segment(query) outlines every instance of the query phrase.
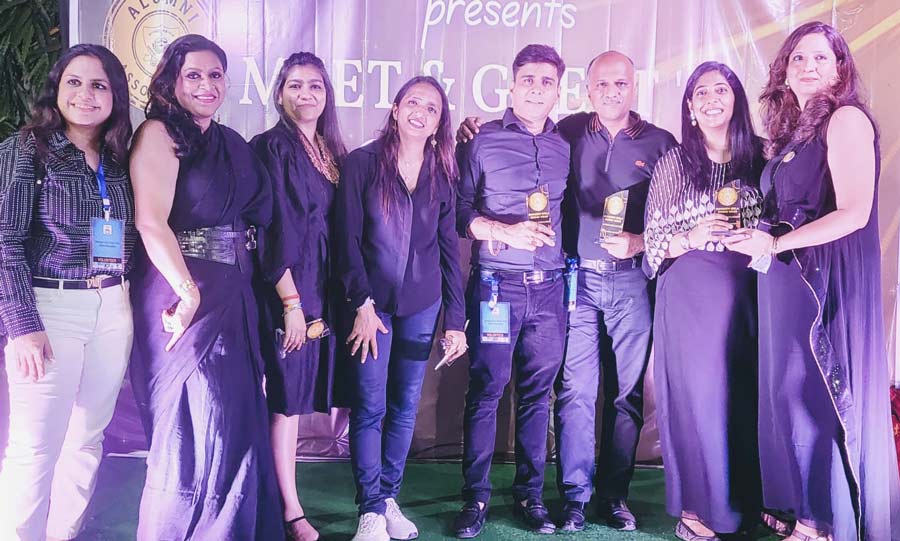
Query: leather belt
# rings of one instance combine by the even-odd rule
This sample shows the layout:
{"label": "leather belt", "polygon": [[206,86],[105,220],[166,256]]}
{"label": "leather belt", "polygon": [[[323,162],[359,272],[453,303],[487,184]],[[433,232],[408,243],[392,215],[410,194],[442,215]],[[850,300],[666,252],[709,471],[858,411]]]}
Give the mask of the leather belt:
{"label": "leather belt", "polygon": [[118,286],[124,284],[125,280],[124,276],[95,276],[87,279],[79,280],[56,279],[41,277],[32,277],[32,287],[53,289],[70,290],[102,289],[113,286]]}
{"label": "leather belt", "polygon": [[479,271],[482,280],[498,279],[505,281],[518,282],[527,285],[532,285],[555,280],[563,276],[563,270],[539,270],[523,272],[501,271],[483,269]]}
{"label": "leather belt", "polygon": [[176,233],[176,237],[181,251],[184,256],[232,265],[236,263],[237,255],[236,250],[240,240],[244,240],[243,245],[249,252],[257,248],[256,227],[252,226],[245,230],[233,231],[230,226],[215,226],[195,229]]}
{"label": "leather belt", "polygon": [[639,255],[628,259],[600,259],[596,260],[584,259],[579,260],[578,268],[589,270],[599,273],[612,272],[635,269],[641,267],[643,256]]}

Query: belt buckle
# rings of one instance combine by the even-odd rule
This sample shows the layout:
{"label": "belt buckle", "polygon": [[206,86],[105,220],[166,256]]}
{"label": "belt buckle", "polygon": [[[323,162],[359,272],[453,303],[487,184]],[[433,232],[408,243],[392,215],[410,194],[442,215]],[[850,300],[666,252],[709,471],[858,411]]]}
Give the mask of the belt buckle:
{"label": "belt buckle", "polygon": [[103,278],[100,276],[93,276],[85,280],[88,288],[96,289],[100,289]]}
{"label": "belt buckle", "polygon": [[245,244],[246,249],[249,251],[255,250],[257,248],[256,227],[252,225],[245,231],[245,233],[247,240]]}
{"label": "belt buckle", "polygon": [[524,273],[523,278],[523,283],[526,285],[532,285],[542,283],[545,279],[545,273],[541,270],[536,271],[532,271]]}

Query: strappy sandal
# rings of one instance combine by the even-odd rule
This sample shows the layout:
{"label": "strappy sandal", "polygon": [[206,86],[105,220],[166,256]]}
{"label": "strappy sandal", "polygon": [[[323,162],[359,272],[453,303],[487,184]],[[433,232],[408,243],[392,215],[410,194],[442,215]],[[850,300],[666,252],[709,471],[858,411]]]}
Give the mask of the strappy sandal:
{"label": "strappy sandal", "polygon": [[811,536],[802,532],[796,530],[795,528],[790,537],[797,539],[799,541],[832,541],[832,535],[821,535]]}
{"label": "strappy sandal", "polygon": [[717,535],[709,536],[701,535],[697,533],[689,526],[683,520],[679,520],[675,528],[675,536],[685,541],[722,541]]}
{"label": "strappy sandal", "polygon": [[790,535],[794,527],[788,522],[781,519],[773,514],[766,512],[761,512],[761,524],[767,529],[773,533],[781,537],[786,537]]}
{"label": "strappy sandal", "polygon": [[[319,534],[306,519],[305,514],[284,523],[284,527],[286,535],[286,541],[317,541],[319,538]],[[307,528],[303,528],[302,522],[306,521]]]}

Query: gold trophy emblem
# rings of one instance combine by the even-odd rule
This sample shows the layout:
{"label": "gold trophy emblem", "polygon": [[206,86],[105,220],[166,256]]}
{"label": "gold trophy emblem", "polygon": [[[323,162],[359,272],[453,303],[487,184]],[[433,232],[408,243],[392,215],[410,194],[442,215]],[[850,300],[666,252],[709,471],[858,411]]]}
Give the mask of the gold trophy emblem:
{"label": "gold trophy emblem", "polygon": [[547,185],[542,185],[535,190],[529,193],[526,197],[526,202],[528,213],[528,220],[547,225],[551,224],[549,208],[549,197],[548,195],[549,189]]}

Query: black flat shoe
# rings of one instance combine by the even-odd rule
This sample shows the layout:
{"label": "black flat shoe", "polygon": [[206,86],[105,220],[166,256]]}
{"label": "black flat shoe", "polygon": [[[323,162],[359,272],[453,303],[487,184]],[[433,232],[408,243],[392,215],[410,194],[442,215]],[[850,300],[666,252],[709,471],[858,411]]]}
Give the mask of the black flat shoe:
{"label": "black flat shoe", "polygon": [[487,504],[480,505],[479,502],[474,501],[466,503],[454,519],[452,527],[456,537],[462,539],[468,539],[476,537],[481,533],[487,518]]}
{"label": "black flat shoe", "polygon": [[548,511],[543,502],[537,499],[530,499],[525,502],[518,502],[514,503],[514,513],[524,524],[526,528],[533,533],[544,534],[553,534],[556,530],[556,525],[550,520]]}
{"label": "black flat shoe", "polygon": [[563,532],[582,532],[585,528],[585,502],[567,501],[563,507],[561,524],[559,529]]}
{"label": "black flat shoe", "polygon": [[685,541],[722,541],[717,535],[710,536],[706,536],[698,534],[687,525],[683,520],[679,520],[675,528],[675,536]]}
{"label": "black flat shoe", "polygon": [[624,499],[618,500],[601,500],[597,507],[597,512],[600,517],[605,519],[608,526],[619,531],[631,531],[636,530],[636,518],[628,507]]}

